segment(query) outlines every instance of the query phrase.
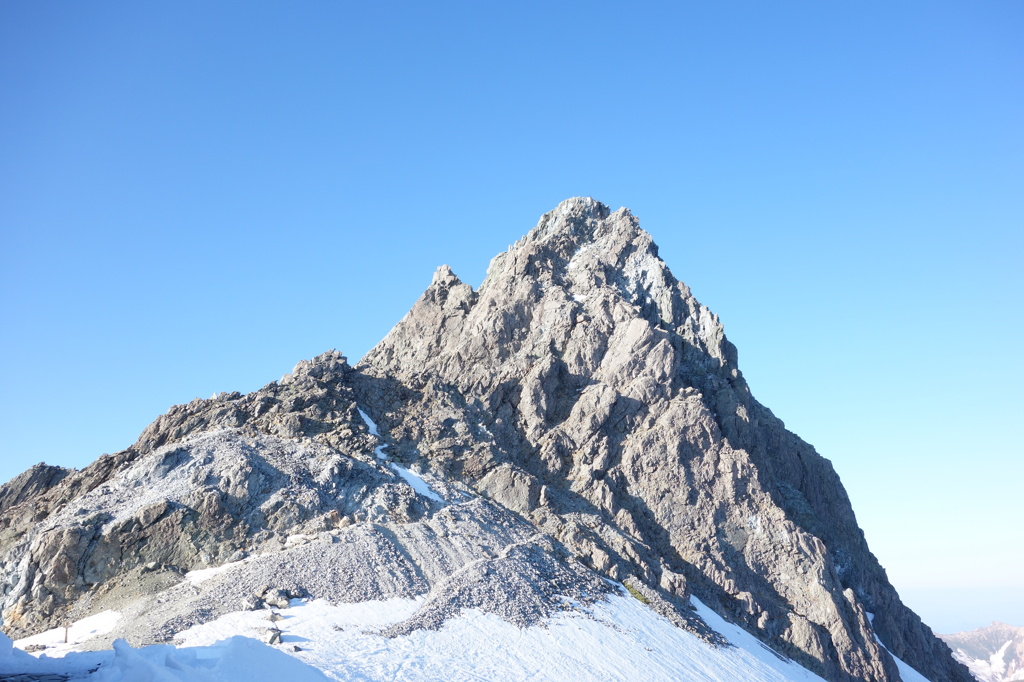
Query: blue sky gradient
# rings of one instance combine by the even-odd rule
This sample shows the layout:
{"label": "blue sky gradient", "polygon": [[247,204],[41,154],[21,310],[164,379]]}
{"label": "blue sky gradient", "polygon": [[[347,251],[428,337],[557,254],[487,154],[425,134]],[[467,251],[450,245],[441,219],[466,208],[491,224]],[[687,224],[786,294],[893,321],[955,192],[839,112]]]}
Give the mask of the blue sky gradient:
{"label": "blue sky gradient", "polygon": [[898,3],[524,3],[10,2],[0,4],[0,333],[0,478],[7,479],[39,460],[77,467],[130,445],[147,424],[173,404],[225,390],[250,391],[283,375],[299,360],[336,347],[356,360],[398,322],[443,262],[476,287],[491,259],[567,196],[586,195],[636,212],[676,275],[722,318],[755,396],[835,464],[870,542],[900,592],[937,631],[967,630],[997,619],[1024,626],[1024,467],[1021,448],[1024,236],[1024,4],[1016,1],[960,3],[938,1]]}

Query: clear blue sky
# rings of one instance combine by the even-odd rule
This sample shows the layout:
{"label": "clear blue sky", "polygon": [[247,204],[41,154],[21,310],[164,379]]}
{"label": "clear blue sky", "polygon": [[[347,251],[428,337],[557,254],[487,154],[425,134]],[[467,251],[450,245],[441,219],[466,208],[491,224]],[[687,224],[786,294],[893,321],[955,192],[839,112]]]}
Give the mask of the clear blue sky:
{"label": "clear blue sky", "polygon": [[1021,443],[1024,328],[1024,2],[530,3],[0,2],[0,479],[41,460],[76,467],[131,444],[145,425],[173,404],[225,390],[250,391],[286,373],[296,361],[335,347],[357,360],[405,313],[442,262],[477,286],[491,257],[528,230],[540,215],[571,195],[586,195],[635,211],[677,276],[722,317],[755,395],[836,464],[873,549],[908,602],[940,632],[970,628],[998,619],[1024,626],[1024,468]]}

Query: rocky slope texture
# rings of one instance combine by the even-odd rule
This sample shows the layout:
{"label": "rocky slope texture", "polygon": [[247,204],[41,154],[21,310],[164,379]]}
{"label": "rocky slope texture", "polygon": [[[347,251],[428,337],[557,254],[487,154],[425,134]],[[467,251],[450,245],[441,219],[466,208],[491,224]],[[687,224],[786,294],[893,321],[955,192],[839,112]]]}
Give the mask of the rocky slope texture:
{"label": "rocky slope texture", "polygon": [[[892,652],[935,682],[970,680],[969,673],[900,600],[863,540],[848,499],[831,465],[752,398],[718,320],[675,280],[632,215],[588,199],[571,199],[543,217],[537,227],[494,261],[477,292],[443,266],[416,305],[354,369],[335,351],[300,364],[292,374],[249,395],[225,394],[174,408],[148,428],[134,446],[75,473],[38,466],[0,489],[0,584],[4,629],[20,636],[111,607],[128,614],[112,637],[131,633],[134,645],[160,640],[229,611],[306,595],[341,603],[388,597],[424,597],[419,611],[384,634],[435,628],[470,606],[523,625],[602,599],[617,581],[665,617],[715,646],[724,642],[690,607],[691,593],[774,648],[829,680],[898,680]],[[199,588],[183,573],[229,563],[225,573]]]}
{"label": "rocky slope texture", "polygon": [[977,680],[981,682],[1013,682],[1024,681],[1024,629],[997,622],[993,622],[990,626],[971,631],[940,636],[954,651],[954,657],[968,667]]}
{"label": "rocky slope texture", "polygon": [[[81,472],[54,472],[37,467],[0,489],[0,498],[24,499],[0,514],[0,573],[4,595],[2,624],[8,633],[20,637],[108,609],[123,613],[116,630],[91,645],[108,646],[116,637],[130,637],[136,645],[168,641],[178,632],[230,612],[267,606],[286,607],[293,597],[324,598],[336,603],[424,596],[424,605],[412,618],[391,628],[395,634],[418,628],[436,628],[462,608],[479,608],[525,626],[564,608],[567,599],[586,605],[610,592],[610,587],[560,546],[513,513],[475,494],[463,484],[419,475],[386,458],[374,425],[360,414],[349,384],[354,373],[340,353],[332,352],[298,365],[292,374],[250,395],[227,394],[177,407],[156,421],[130,450],[102,458]],[[186,572],[221,566],[224,572],[201,582]],[[701,631],[701,620],[690,616],[691,630]]]}

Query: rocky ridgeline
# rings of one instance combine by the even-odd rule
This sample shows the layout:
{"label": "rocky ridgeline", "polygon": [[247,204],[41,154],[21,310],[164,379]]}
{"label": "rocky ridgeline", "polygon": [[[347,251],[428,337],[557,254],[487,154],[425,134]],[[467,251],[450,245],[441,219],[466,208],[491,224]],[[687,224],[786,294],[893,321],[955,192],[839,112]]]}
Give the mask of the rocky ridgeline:
{"label": "rocky ridgeline", "polygon": [[[39,465],[0,488],[0,571],[4,629],[19,636],[114,606],[125,615],[113,634],[140,644],[171,639],[176,632],[230,611],[305,596],[347,601],[422,596],[417,614],[383,634],[395,635],[438,626],[465,607],[482,608],[523,626],[606,595],[615,580],[664,616],[713,643],[723,643],[687,606],[691,591],[771,646],[830,680],[898,680],[888,649],[936,682],[970,680],[968,672],[899,599],[865,542],[832,466],[752,398],[719,321],[668,271],[650,237],[625,208],[615,212],[590,199],[571,199],[544,216],[534,230],[494,260],[478,292],[443,266],[408,315],[354,369],[335,351],[298,365],[292,374],[249,395],[224,394],[173,408],[147,429],[134,446],[77,472]],[[202,581],[188,571],[227,566]]]}

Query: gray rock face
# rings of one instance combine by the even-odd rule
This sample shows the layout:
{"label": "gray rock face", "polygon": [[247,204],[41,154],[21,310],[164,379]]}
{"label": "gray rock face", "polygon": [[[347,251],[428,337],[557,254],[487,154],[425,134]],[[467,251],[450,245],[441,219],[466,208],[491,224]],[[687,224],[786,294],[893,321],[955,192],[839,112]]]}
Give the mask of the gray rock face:
{"label": "gray rock face", "polygon": [[43,473],[37,466],[2,489],[21,501],[0,512],[0,587],[4,596],[3,623],[8,632],[21,634],[45,627],[68,615],[82,596],[109,588],[112,580],[135,569],[178,574],[231,561],[236,555],[282,547],[289,535],[335,528],[362,522],[411,521],[438,504],[419,495],[394,471],[384,466],[371,454],[378,441],[358,414],[346,377],[352,371],[338,353],[331,352],[299,365],[291,375],[247,396],[232,394],[173,408],[147,429],[132,449],[102,458],[81,472],[66,474],[55,484],[38,486],[34,495],[24,493]]}
{"label": "gray rock face", "polygon": [[71,471],[61,467],[51,466],[41,463],[34,466],[0,487],[0,513],[48,490],[65,478]]}
{"label": "gray rock face", "polygon": [[[173,408],[154,422],[127,451],[103,457],[80,473],[38,466],[0,488],[0,601],[5,631],[22,636],[113,606],[125,614],[111,638],[126,635],[135,645],[168,640],[183,629],[233,610],[278,607],[299,594],[338,602],[422,596],[418,613],[384,633],[393,636],[439,625],[463,608],[479,608],[523,625],[605,596],[616,581],[654,610],[713,644],[724,644],[688,607],[691,592],[775,648],[830,680],[898,680],[898,672],[886,648],[936,682],[968,682],[969,674],[898,597],[868,549],[833,467],[752,398],[718,318],[701,306],[658,257],[655,244],[625,208],[615,212],[590,199],[571,199],[544,216],[534,230],[491,263],[485,283],[475,292],[444,265],[413,309],[355,369],[336,351],[299,363],[293,373],[248,395],[224,394]],[[225,570],[199,582],[185,572],[220,566]]]}
{"label": "gray rock face", "polygon": [[[465,608],[477,608],[526,626],[575,604],[587,606],[612,591],[608,584],[556,542],[510,511],[481,498],[460,482],[421,477],[398,463],[380,459],[381,440],[360,414],[350,383],[353,372],[339,353],[330,352],[297,366],[292,374],[249,395],[227,394],[173,408],[148,428],[130,450],[104,457],[80,473],[37,466],[0,489],[0,498],[10,501],[0,513],[0,575],[4,629],[13,636],[29,635],[112,607],[123,614],[114,632],[89,642],[91,647],[107,647],[120,636],[138,645],[170,641],[178,632],[236,610],[286,607],[294,597],[324,598],[335,602],[424,597],[423,607],[409,620],[384,633],[392,636],[421,628],[437,628]],[[680,624],[702,634],[708,628],[689,612]],[[187,572],[225,566],[225,571],[203,579]]]}
{"label": "gray rock face", "polygon": [[[443,266],[412,310],[360,363],[353,387],[399,451],[416,458],[438,474],[472,483],[477,490],[520,514],[563,543],[596,570],[617,581],[632,575],[656,587],[680,575],[698,595],[811,669],[832,680],[895,680],[899,677],[891,658],[875,639],[933,680],[969,680],[966,670],[952,661],[948,650],[901,602],[865,543],[846,494],[831,465],[753,399],[717,317],[699,303],[658,257],[656,246],[628,210],[612,211],[591,199],[571,199],[543,217],[534,230],[494,260],[477,292]],[[865,613],[876,613],[873,630]]]}

